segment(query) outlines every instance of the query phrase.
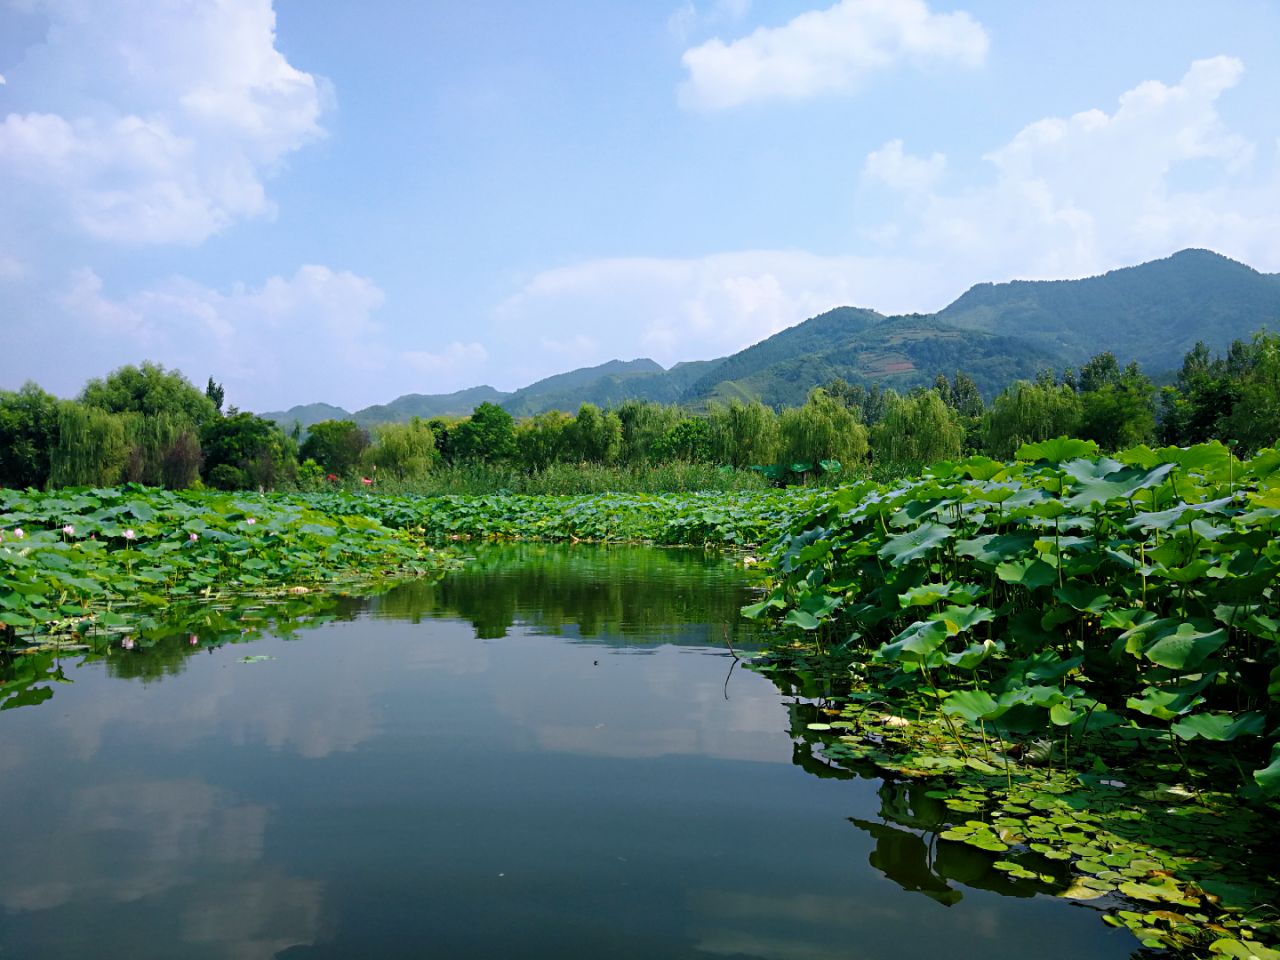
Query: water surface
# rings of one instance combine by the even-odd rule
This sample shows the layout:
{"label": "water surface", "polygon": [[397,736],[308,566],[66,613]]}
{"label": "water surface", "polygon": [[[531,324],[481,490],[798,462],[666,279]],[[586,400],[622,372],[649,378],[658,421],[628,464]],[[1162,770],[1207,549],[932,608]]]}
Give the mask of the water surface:
{"label": "water surface", "polygon": [[245,643],[214,644],[199,634],[66,667],[67,683],[44,705],[0,712],[0,958],[182,958],[525,957],[699,958],[1125,957],[1135,943],[1101,923],[1095,911],[1044,896],[1015,896],[981,854],[933,837],[930,801],[917,787],[833,774],[799,735],[812,709],[734,662],[723,637],[741,652],[753,644],[735,615],[749,589],[731,563],[698,552],[526,546],[483,551],[471,568],[438,584],[414,583],[377,597],[342,600],[329,623]]}

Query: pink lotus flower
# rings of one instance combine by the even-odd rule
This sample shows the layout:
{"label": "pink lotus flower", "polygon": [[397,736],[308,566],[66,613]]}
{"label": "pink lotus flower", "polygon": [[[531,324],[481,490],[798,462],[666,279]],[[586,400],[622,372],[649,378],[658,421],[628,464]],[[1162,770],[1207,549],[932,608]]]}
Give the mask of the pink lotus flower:
{"label": "pink lotus flower", "polygon": [[257,523],[256,518],[250,517],[244,522],[249,525],[253,525]]}
{"label": "pink lotus flower", "polygon": [[13,533],[16,539],[23,539],[25,536],[25,531],[21,528],[14,528]]}
{"label": "pink lotus flower", "polygon": [[125,636],[121,642],[122,649],[130,650],[134,649],[135,645],[133,638],[129,636]]}
{"label": "pink lotus flower", "polygon": [[189,644],[194,646],[199,644],[199,637],[195,634],[189,634]]}
{"label": "pink lotus flower", "polygon": [[197,533],[193,532],[189,534],[189,541],[194,543],[194,542],[198,541],[199,537]]}
{"label": "pink lotus flower", "polygon": [[136,540],[136,533],[132,528],[128,528],[123,531],[123,538],[128,541]]}
{"label": "pink lotus flower", "polygon": [[70,524],[66,524],[62,529],[62,533],[67,536],[73,536],[75,532],[74,526]]}

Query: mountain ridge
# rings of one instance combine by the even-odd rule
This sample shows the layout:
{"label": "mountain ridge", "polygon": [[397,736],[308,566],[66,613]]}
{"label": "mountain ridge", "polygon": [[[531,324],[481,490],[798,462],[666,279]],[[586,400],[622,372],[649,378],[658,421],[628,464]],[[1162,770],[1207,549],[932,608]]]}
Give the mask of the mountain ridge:
{"label": "mountain ridge", "polygon": [[587,401],[606,408],[633,399],[700,407],[715,400],[758,399],[775,406],[801,404],[810,389],[835,377],[904,389],[930,383],[937,374],[969,373],[989,398],[1014,379],[1033,377],[1039,370],[1078,366],[1100,351],[1111,350],[1123,364],[1135,359],[1151,375],[1176,370],[1187,350],[1202,339],[1213,351],[1225,351],[1232,339],[1249,337],[1260,328],[1280,326],[1280,274],[1267,274],[1205,248],[1187,248],[1164,258],[1079,279],[978,282],[936,313],[887,316],[869,308],[842,306],[811,317],[724,358],[680,362],[666,369],[650,358],[611,361],[554,375],[507,394],[485,385],[442,395],[410,394],[350,414],[328,404],[311,404],[262,415],[288,428],[296,421],[305,428],[335,410],[365,426],[418,416],[465,417],[479,402],[497,402],[518,418],[557,408],[571,413]]}

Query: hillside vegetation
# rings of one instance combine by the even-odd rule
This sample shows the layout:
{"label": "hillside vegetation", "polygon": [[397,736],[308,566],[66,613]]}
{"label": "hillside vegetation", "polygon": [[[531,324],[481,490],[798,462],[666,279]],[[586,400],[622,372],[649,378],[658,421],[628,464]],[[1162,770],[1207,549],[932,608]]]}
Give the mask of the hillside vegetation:
{"label": "hillside vegetation", "polygon": [[1041,370],[1081,365],[1098,352],[1112,352],[1122,365],[1133,361],[1157,377],[1174,370],[1198,341],[1215,351],[1225,351],[1232,341],[1280,324],[1280,279],[1206,250],[1184,250],[1168,258],[1079,280],[981,283],[936,314],[887,317],[871,309],[839,307],[804,321],[726,358],[677,364],[666,371],[652,359],[618,360],[549,377],[509,394],[485,386],[443,395],[413,394],[353,413],[315,404],[262,415],[288,429],[297,423],[303,430],[324,419],[351,419],[363,427],[421,417],[463,417],[483,401],[498,404],[517,417],[554,410],[573,412],[586,402],[607,409],[635,400],[702,408],[711,400],[759,400],[774,407],[801,404],[812,388],[837,378],[856,384],[879,384],[903,391],[964,370],[988,400],[1016,379],[1031,379]]}

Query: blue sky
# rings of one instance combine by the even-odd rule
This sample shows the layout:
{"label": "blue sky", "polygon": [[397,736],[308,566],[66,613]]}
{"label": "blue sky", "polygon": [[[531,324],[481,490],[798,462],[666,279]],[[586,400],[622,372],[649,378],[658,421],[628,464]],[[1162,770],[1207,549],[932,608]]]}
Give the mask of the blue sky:
{"label": "blue sky", "polygon": [[1084,276],[1203,245],[1267,271],[1280,271],[1279,3],[1271,2],[941,3],[921,0],[526,2],[423,3],[418,0],[0,0],[0,389],[31,379],[62,396],[119,365],[148,359],[226,384],[229,402],[256,411],[321,400],[353,409],[410,392],[438,394],[485,382],[506,390],[573,367],[647,355],[664,364],[727,354],[839,303],[890,311],[937,310],[977,281]]}

